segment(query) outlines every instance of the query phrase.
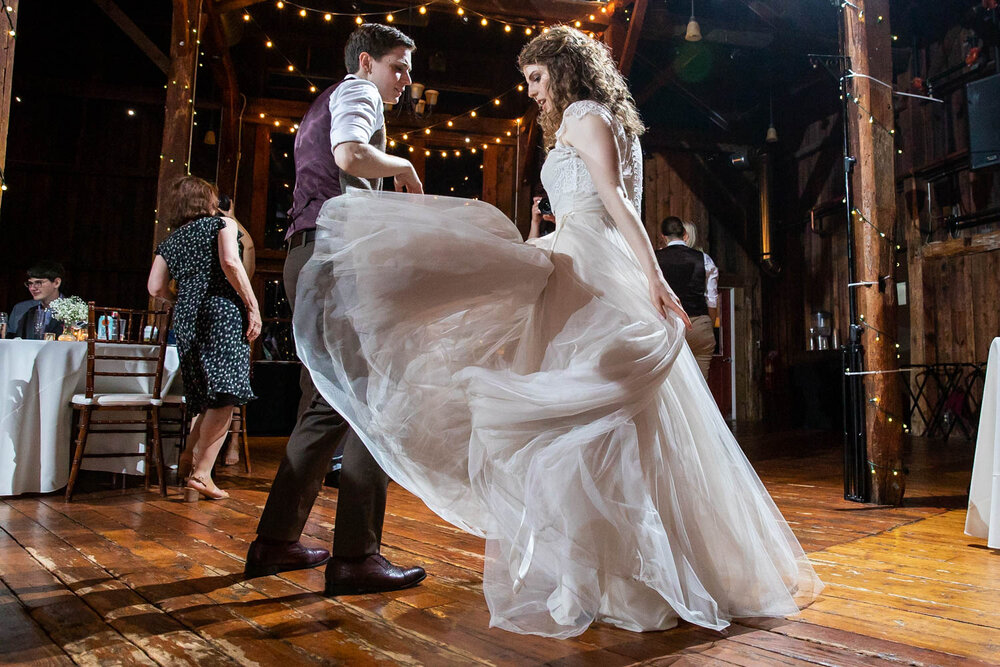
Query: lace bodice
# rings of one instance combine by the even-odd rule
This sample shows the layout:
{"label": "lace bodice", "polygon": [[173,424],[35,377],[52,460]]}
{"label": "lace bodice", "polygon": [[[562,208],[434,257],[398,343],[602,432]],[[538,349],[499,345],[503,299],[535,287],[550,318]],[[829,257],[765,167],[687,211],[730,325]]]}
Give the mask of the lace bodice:
{"label": "lace bodice", "polygon": [[597,116],[613,129],[618,148],[621,170],[626,190],[637,211],[641,209],[642,183],[642,159],[641,148],[637,137],[629,138],[622,125],[606,106],[592,100],[580,100],[568,106],[563,115],[563,122],[556,134],[556,144],[549,153],[542,168],[541,177],[557,220],[574,210],[602,207],[597,191],[586,165],[575,149],[562,143],[561,138],[565,130],[566,118],[580,118],[589,114]]}

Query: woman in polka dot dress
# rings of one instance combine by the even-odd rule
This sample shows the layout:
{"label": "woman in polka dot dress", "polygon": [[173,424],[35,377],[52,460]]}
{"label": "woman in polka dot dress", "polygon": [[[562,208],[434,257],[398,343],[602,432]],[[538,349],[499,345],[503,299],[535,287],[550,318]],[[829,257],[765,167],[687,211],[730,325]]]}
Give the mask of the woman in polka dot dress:
{"label": "woman in polka dot dress", "polygon": [[229,494],[218,488],[211,477],[212,467],[228,432],[233,409],[254,399],[249,376],[250,344],[260,332],[261,322],[259,308],[241,259],[240,233],[234,220],[218,216],[218,196],[215,187],[200,178],[186,175],[171,185],[160,223],[176,230],[158,246],[148,281],[148,289],[152,296],[168,300],[174,299],[169,285],[171,279],[178,281],[173,323],[180,355],[187,407],[190,415],[195,415],[186,449],[179,464],[180,471],[191,469],[185,485],[208,499],[225,499]]}

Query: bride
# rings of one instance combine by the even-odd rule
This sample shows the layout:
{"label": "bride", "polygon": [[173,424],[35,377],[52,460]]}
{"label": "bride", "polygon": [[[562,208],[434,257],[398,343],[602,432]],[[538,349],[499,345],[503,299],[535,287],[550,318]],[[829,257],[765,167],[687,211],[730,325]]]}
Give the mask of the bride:
{"label": "bride", "polygon": [[489,204],[453,198],[356,191],[327,201],[320,217],[316,251],[300,279],[300,297],[314,307],[294,309],[298,351],[324,397],[346,417],[387,473],[450,523],[486,539],[483,587],[493,626],[520,633],[570,638],[598,620],[634,631],[667,629],[681,620],[720,630],[734,617],[792,615],[822,587],[800,547],[724,422],[683,336],[687,319],[662,277],[639,217],[642,178],[641,123],[624,81],[604,46],[570,27],[557,27],[529,42],[518,58],[550,149],[541,174],[557,220],[555,233],[524,243],[512,223]]}

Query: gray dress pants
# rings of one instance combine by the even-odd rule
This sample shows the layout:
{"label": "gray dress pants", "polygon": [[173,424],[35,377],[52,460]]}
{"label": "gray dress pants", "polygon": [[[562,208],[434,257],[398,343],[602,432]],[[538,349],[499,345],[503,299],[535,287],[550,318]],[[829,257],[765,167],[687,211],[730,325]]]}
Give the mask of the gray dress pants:
{"label": "gray dress pants", "polygon": [[[388,478],[375,461],[368,450],[346,422],[317,392],[304,366],[300,383],[309,400],[300,412],[297,422],[287,444],[285,455],[277,472],[257,529],[257,534],[264,538],[293,541],[299,539],[320,489],[331,459],[341,439],[345,437],[332,554],[340,558],[359,558],[379,551],[385,509]],[[289,250],[284,266],[284,285],[289,302],[294,309],[297,280],[300,271],[313,253],[314,243],[310,242]]]}

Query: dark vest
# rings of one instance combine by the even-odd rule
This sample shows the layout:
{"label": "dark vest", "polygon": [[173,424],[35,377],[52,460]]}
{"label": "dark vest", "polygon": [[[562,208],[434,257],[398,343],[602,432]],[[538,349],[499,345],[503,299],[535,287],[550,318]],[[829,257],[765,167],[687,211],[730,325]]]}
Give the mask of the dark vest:
{"label": "dark vest", "polygon": [[[329,99],[341,82],[327,89],[313,102],[300,123],[294,144],[295,182],[292,207],[288,212],[290,223],[286,233],[286,239],[297,232],[314,229],[321,207],[327,200],[342,194],[350,187],[381,190],[382,179],[362,179],[343,172],[335,162],[330,140],[331,121]],[[386,144],[384,124],[371,137],[369,144],[384,152]]]}
{"label": "dark vest", "polygon": [[656,251],[657,260],[667,282],[676,294],[689,317],[708,315],[708,309],[706,299],[706,275],[703,252],[678,244],[665,247]]}

